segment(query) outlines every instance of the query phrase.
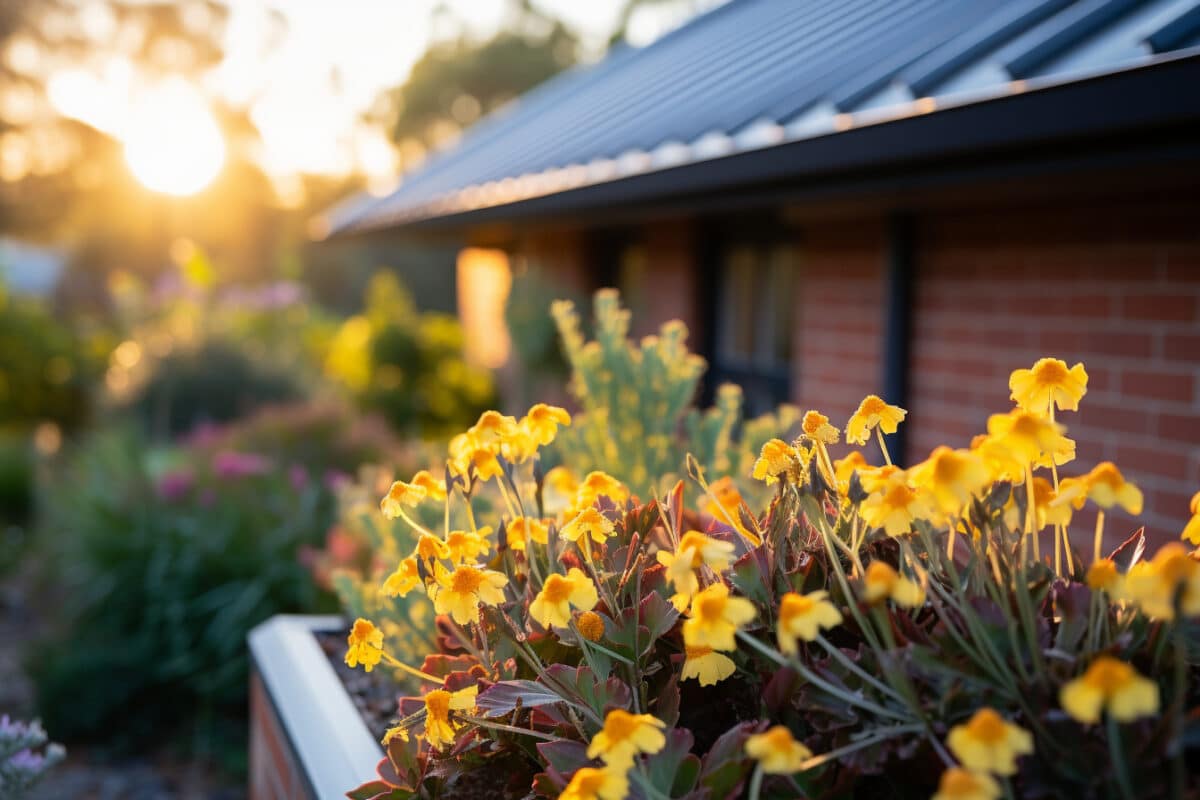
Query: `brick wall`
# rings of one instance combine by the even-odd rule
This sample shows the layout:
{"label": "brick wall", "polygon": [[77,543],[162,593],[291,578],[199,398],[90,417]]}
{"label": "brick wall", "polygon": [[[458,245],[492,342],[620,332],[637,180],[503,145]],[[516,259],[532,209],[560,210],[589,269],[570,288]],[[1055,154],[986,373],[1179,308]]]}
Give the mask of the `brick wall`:
{"label": "brick wall", "polygon": [[[1158,542],[1177,537],[1185,521],[1189,496],[1200,487],[1200,228],[1200,205],[1190,204],[1117,203],[1088,207],[1074,204],[973,213],[927,215],[919,221],[911,376],[910,454],[918,458],[939,442],[963,445],[985,425],[987,414],[1008,409],[1007,377],[1012,368],[1029,365],[1044,354],[1087,364],[1090,389],[1078,413],[1062,417],[1078,444],[1078,460],[1063,471],[1073,475],[1104,459],[1113,461],[1146,492],[1146,511],[1140,520]],[[1110,540],[1132,529],[1134,522],[1117,517],[1109,527]],[[1075,528],[1087,527],[1086,514]]]}
{"label": "brick wall", "polygon": [[843,422],[856,408],[866,394],[881,392],[881,345],[882,341],[885,249],[886,241],[882,222],[872,220],[851,223],[818,225],[806,232],[801,247],[801,263],[794,323],[792,398],[802,410],[817,408],[837,422]]}
{"label": "brick wall", "polygon": [[299,771],[297,760],[259,676],[256,672],[251,675],[250,694],[251,729],[250,744],[250,800],[301,800],[310,796],[307,782]]}

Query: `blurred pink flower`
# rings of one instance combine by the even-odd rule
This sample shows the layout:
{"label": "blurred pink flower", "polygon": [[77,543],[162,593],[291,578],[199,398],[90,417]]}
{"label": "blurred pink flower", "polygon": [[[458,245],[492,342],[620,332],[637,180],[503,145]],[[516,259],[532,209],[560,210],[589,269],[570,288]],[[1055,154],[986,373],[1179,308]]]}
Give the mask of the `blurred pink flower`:
{"label": "blurred pink flower", "polygon": [[194,474],[189,470],[184,469],[166,473],[160,477],[157,486],[157,491],[162,498],[172,503],[180,501],[190,493],[195,484]]}
{"label": "blurred pink flower", "polygon": [[241,453],[233,451],[223,451],[216,454],[213,459],[212,466],[214,474],[221,479],[229,480],[266,474],[271,468],[270,461],[262,455],[251,453]]}

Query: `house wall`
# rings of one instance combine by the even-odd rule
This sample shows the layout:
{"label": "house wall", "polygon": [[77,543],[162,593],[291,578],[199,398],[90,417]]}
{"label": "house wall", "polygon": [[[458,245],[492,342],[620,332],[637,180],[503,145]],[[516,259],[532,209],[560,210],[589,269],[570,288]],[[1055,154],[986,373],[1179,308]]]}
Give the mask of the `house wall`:
{"label": "house wall", "polygon": [[[1046,354],[1087,365],[1090,390],[1078,413],[1062,415],[1077,445],[1078,461],[1064,469],[1069,475],[1109,459],[1146,492],[1146,510],[1140,521],[1156,539],[1176,538],[1186,520],[1189,498],[1200,486],[1200,227],[1200,204],[1125,202],[1089,206],[1078,204],[923,216],[918,222],[914,322],[910,369],[911,451],[916,457],[942,441],[962,445],[985,425],[987,414],[1008,409],[1007,378],[1010,371]],[[1114,535],[1131,530],[1134,522],[1116,515],[1108,530]]]}

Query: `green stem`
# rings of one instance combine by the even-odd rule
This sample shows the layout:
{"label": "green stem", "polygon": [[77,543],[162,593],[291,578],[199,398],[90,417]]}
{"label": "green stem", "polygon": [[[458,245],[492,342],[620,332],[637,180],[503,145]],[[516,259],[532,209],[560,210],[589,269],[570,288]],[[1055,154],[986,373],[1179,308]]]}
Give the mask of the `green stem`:
{"label": "green stem", "polygon": [[459,713],[458,717],[464,721],[481,727],[501,731],[522,735],[530,736],[545,741],[553,742],[562,741],[561,737],[558,737],[553,735],[501,723],[488,721],[477,717],[469,716]]}
{"label": "green stem", "polygon": [[896,691],[868,673],[852,661],[838,648],[826,640],[819,632],[815,641],[823,647],[838,663],[881,692],[899,702],[906,702],[904,698]]}
{"label": "green stem", "polygon": [[748,795],[748,800],[759,800],[763,778],[763,772],[762,763],[757,763],[751,779]]}
{"label": "green stem", "polygon": [[1119,724],[1110,712],[1107,716],[1107,736],[1110,753],[1110,758],[1112,762],[1116,779],[1124,800],[1134,800],[1134,795],[1124,754],[1121,747],[1119,731]]}
{"label": "green stem", "polygon": [[819,688],[842,701],[884,717],[908,723],[909,717],[865,699],[850,694],[822,678],[801,662],[797,660],[788,658],[764,645],[748,634],[738,630],[737,637],[769,659],[780,665],[795,669],[805,679]]}
{"label": "green stem", "polygon": [[865,736],[857,742],[817,755],[803,763],[800,771],[810,770],[820,765],[894,737],[900,735],[922,731],[923,725],[919,723],[910,723],[877,730],[870,735]]}

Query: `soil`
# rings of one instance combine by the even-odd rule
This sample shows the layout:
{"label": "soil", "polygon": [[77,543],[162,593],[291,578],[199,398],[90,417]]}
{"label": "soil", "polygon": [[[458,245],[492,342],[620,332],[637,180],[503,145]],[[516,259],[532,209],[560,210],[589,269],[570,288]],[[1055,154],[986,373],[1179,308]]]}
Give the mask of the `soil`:
{"label": "soil", "polygon": [[377,739],[381,739],[388,728],[392,726],[397,717],[398,699],[401,689],[390,677],[385,670],[376,669],[369,673],[361,669],[352,669],[346,666],[343,660],[346,649],[346,632],[340,633],[317,632],[316,638],[371,732]]}

